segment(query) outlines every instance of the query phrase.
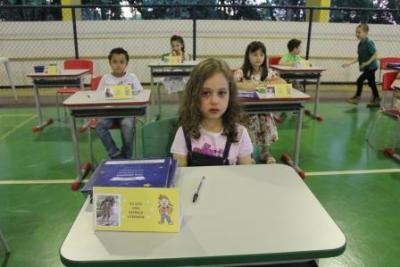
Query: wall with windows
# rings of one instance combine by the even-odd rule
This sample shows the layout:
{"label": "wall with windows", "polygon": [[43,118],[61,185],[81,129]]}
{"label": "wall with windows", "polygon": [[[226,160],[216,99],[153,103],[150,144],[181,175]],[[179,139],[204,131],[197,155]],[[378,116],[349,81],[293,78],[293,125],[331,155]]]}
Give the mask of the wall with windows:
{"label": "wall with windows", "polygon": [[[192,53],[192,20],[141,20],[136,21],[77,21],[79,53],[81,58],[92,58],[95,63],[95,73],[100,74],[109,72],[107,57],[108,52],[113,48],[119,46],[126,48],[133,59],[129,65],[128,70],[137,74],[142,82],[150,82],[148,63],[159,60],[161,54],[169,51],[169,37],[176,32],[180,34],[185,38],[187,52]],[[308,28],[308,22],[235,21],[198,20],[197,25],[197,57],[200,59],[212,56],[225,59],[233,68],[240,66],[247,44],[255,39],[265,42],[268,55],[280,55],[286,52],[286,43],[291,38],[297,38],[303,40],[303,49],[305,54]],[[61,67],[64,59],[74,57],[74,42],[71,22],[52,21],[54,22],[1,22],[0,33],[0,55],[10,57],[15,81],[17,85],[28,85],[32,82],[24,75],[32,70],[34,65],[56,63]],[[343,23],[313,23],[310,56],[311,63],[328,68],[321,79],[326,82],[353,82],[359,73],[356,66],[345,70],[340,67],[343,62],[356,55],[357,43],[355,36],[355,28],[357,24]],[[370,25],[370,35],[378,47],[379,56],[397,56],[400,50],[400,44],[396,38],[400,33],[400,28],[394,25]],[[5,73],[0,72],[0,85],[7,85]]]}

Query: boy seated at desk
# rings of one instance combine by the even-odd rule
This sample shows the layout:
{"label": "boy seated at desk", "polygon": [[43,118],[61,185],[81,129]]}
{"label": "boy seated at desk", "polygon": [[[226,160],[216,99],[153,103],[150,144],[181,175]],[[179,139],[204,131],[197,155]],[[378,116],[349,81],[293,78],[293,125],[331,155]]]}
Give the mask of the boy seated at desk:
{"label": "boy seated at desk", "polygon": [[[300,55],[302,51],[301,40],[295,39],[290,39],[287,45],[288,51],[289,52],[284,55],[283,55],[279,62],[279,65],[290,66],[296,68],[305,68],[310,67],[310,63],[306,60],[300,56]],[[298,80],[293,80],[292,84],[294,88],[301,90],[303,89],[301,85]]]}
{"label": "boy seated at desk", "polygon": [[[135,117],[116,118],[104,118],[98,121],[96,127],[96,131],[103,144],[106,149],[108,154],[111,159],[130,159],[132,156],[134,135],[135,123]],[[135,93],[135,94],[143,90],[139,80],[138,79],[135,74],[125,72],[129,61],[129,56],[126,50],[122,48],[114,48],[109,53],[108,58],[111,69],[111,73],[103,76],[98,87],[102,96],[106,93],[102,91],[108,86],[121,85],[131,85]],[[113,139],[109,130],[115,124],[119,125],[121,133],[122,145],[121,149],[118,149]]]}

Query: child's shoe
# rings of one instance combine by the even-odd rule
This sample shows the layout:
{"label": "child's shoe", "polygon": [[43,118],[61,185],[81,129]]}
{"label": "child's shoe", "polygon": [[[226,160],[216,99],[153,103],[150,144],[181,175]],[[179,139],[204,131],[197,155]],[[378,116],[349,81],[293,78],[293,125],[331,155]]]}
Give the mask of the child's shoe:
{"label": "child's shoe", "polygon": [[378,98],[374,98],[366,105],[368,109],[369,108],[380,107],[381,98],[377,97]]}
{"label": "child's shoe", "polygon": [[348,103],[356,105],[358,104],[360,100],[360,96],[354,96],[346,100]]}
{"label": "child's shoe", "polygon": [[267,154],[262,157],[262,161],[266,163],[267,164],[274,164],[276,163],[276,159],[272,156],[269,154]]}

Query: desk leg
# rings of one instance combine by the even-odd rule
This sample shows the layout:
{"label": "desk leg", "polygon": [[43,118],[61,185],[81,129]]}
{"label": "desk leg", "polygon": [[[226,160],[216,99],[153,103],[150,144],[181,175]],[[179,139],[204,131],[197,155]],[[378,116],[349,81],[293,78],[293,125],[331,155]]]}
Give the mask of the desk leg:
{"label": "desk leg", "polygon": [[286,153],[282,154],[281,159],[282,161],[293,168],[298,174],[302,179],[305,179],[305,173],[302,169],[298,167],[299,158],[300,150],[301,135],[302,127],[303,112],[303,108],[297,111],[298,113],[295,142],[294,151],[294,160],[291,159]]}
{"label": "desk leg", "polygon": [[316,89],[314,103],[314,109],[312,113],[308,110],[305,111],[306,115],[307,115],[319,121],[323,121],[323,118],[318,113],[319,100],[320,84],[320,79],[321,75],[319,75],[317,79]]}
{"label": "desk leg", "polygon": [[38,116],[38,125],[32,127],[32,131],[34,132],[38,132],[46,126],[54,122],[52,118],[46,119],[48,120],[43,121],[43,117],[41,108],[39,92],[37,86],[34,81],[33,86],[33,92],[35,100],[36,108]]}
{"label": "desk leg", "polygon": [[7,255],[10,254],[11,251],[7,243],[1,230],[0,228],[0,245],[2,245],[4,247],[5,251],[5,252]]}
{"label": "desk leg", "polygon": [[162,110],[161,103],[161,95],[160,88],[161,84],[159,83],[157,83],[157,97],[158,109],[158,113],[156,117],[156,120],[160,120],[161,116],[161,108]]}
{"label": "desk leg", "polygon": [[300,152],[301,136],[302,129],[303,113],[303,109],[301,108],[298,112],[298,116],[296,128],[295,146],[294,149],[294,163],[297,168],[298,166]]}
{"label": "desk leg", "polygon": [[16,103],[18,100],[18,98],[15,86],[11,76],[11,71],[10,66],[8,61],[4,62],[4,63],[6,71],[9,81],[10,84],[13,91],[14,96]]}
{"label": "desk leg", "polygon": [[74,182],[72,183],[71,188],[74,191],[78,190],[78,189],[83,178],[83,175],[81,171],[80,162],[80,155],[78,138],[77,134],[76,121],[74,116],[71,116],[71,130],[73,145],[73,149],[75,164],[76,174],[76,178]]}

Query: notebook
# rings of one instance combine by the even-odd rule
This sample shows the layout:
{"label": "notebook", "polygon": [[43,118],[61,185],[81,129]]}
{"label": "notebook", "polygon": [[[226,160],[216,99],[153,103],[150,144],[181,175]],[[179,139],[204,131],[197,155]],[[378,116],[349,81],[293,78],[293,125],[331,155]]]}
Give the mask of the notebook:
{"label": "notebook", "polygon": [[115,85],[111,86],[105,86],[104,91],[104,95],[105,99],[110,99],[114,100],[123,99],[132,99],[133,95],[133,90],[132,85]]}

